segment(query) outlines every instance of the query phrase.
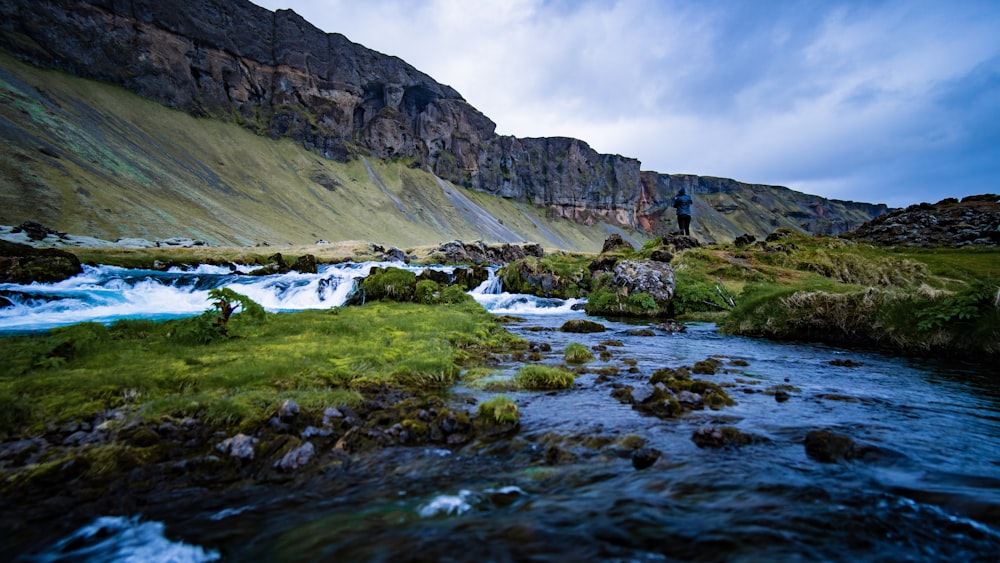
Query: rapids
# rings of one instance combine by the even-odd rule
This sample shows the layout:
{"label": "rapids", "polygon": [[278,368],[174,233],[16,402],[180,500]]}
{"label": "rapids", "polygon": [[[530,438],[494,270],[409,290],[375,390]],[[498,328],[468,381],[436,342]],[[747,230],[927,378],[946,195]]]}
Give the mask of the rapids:
{"label": "rapids", "polygon": [[[541,361],[556,364],[569,342],[606,346],[611,358],[590,363],[573,390],[508,393],[521,407],[521,430],[512,438],[454,449],[399,447],[352,458],[318,478],[294,485],[259,483],[226,493],[168,491],[134,513],[102,516],[98,521],[53,523],[47,544],[28,560],[185,560],[390,561],[435,560],[771,561],[775,560],[994,561],[1000,558],[1000,390],[993,366],[903,358],[821,345],[775,342],[723,335],[711,324],[690,323],[684,333],[639,336],[632,324],[600,318],[608,332],[574,335],[554,330],[568,319],[585,317],[568,302],[504,293],[494,277],[471,293],[487,310],[520,317],[507,328],[535,343],[552,346]],[[207,307],[207,289],[227,285],[275,311],[337,306],[369,265],[325,266],[317,276],[295,274],[252,279],[220,268],[164,273],[91,267],[79,278],[48,286],[0,286],[18,312],[2,311],[0,331],[17,334],[84,320],[106,321],[129,316],[164,318],[199,313]],[[725,385],[738,404],[718,411],[696,411],[674,421],[645,416],[609,396],[617,385],[641,386],[657,368],[691,365],[712,356],[724,362],[717,375],[695,376]],[[822,464],[805,454],[805,434],[819,428],[847,435],[870,450],[862,459]],[[747,446],[702,450],[690,438],[705,425],[732,426],[758,439]],[[619,440],[633,435],[663,453],[653,466],[637,471]],[[493,394],[458,386],[452,393],[456,404],[488,398]],[[501,375],[513,373],[519,362],[499,366]],[[774,391],[788,389],[788,401],[776,401]],[[160,546],[152,555],[136,537]],[[830,360],[852,360],[854,367],[832,365]]]}

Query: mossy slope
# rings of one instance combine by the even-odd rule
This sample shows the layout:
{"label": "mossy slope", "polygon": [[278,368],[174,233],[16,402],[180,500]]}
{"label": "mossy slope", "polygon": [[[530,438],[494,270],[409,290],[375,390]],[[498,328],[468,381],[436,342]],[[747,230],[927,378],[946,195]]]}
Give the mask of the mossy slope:
{"label": "mossy slope", "polygon": [[30,67],[0,52],[0,117],[9,125],[0,129],[6,149],[0,156],[0,224],[16,225],[30,218],[64,232],[113,240],[121,237],[164,238],[184,236],[220,245],[246,246],[266,242],[273,245],[307,244],[323,238],[330,241],[361,240],[397,246],[429,245],[455,239],[494,242],[534,241],[550,248],[596,250],[613,227],[580,225],[567,220],[547,218],[543,209],[477,193],[442,182],[408,160],[386,161],[358,157],[346,163],[325,159],[288,140],[275,141],[222,121],[196,118],[139,97],[117,87]]}

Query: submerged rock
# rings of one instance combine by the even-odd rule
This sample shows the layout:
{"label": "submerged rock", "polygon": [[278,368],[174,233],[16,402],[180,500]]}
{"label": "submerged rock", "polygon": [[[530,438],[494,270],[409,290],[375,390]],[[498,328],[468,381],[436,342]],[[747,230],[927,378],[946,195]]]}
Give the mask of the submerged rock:
{"label": "submerged rock", "polygon": [[643,447],[633,452],[631,459],[633,466],[636,470],[643,470],[653,465],[662,455],[660,451],[654,448],[648,447]]}
{"label": "submerged rock", "polygon": [[692,434],[691,439],[698,447],[703,448],[707,447],[716,448],[747,445],[751,443],[755,440],[753,436],[742,432],[734,427],[727,426],[719,427],[709,425],[699,428]]}
{"label": "submerged rock", "polygon": [[827,430],[815,430],[808,433],[805,439],[805,447],[807,455],[814,460],[824,463],[834,463],[858,458],[865,452],[865,448],[859,447],[851,437]]}

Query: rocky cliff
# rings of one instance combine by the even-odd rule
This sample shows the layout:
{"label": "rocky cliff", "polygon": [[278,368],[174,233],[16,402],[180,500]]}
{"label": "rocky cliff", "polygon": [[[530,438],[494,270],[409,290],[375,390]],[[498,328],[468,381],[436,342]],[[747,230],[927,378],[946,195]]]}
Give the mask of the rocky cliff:
{"label": "rocky cliff", "polygon": [[887,211],[885,207],[830,201],[771,186],[751,186],[724,179],[640,173],[640,163],[632,158],[598,153],[581,140],[561,138],[522,139],[496,135],[494,122],[466,102],[454,89],[438,83],[400,59],[365,48],[336,33],[324,33],[290,10],[269,11],[243,0],[0,0],[0,47],[33,64],[123,86],[143,96],[191,114],[235,122],[263,136],[292,139],[328,159],[344,162],[363,156],[412,159],[415,164],[455,184],[548,208],[549,215],[584,222],[600,221],[657,231],[670,228],[662,213],[677,183],[688,183],[705,198],[696,211],[695,234],[723,241],[748,231],[761,237],[780,225],[821,232],[839,232]]}

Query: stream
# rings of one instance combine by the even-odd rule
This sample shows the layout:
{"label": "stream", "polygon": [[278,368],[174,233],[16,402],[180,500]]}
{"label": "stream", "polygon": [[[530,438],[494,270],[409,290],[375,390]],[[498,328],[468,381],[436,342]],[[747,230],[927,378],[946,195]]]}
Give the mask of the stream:
{"label": "stream", "polygon": [[[575,560],[626,561],[1000,561],[1000,387],[992,365],[908,358],[806,343],[782,343],[721,334],[712,323],[688,323],[684,332],[636,331],[649,326],[598,318],[607,332],[576,335],[555,330],[567,320],[586,317],[566,301],[505,294],[493,278],[471,293],[491,312],[518,317],[506,328],[534,343],[552,347],[539,361],[558,365],[569,342],[605,347],[610,354],[589,364],[573,389],[555,392],[511,392],[521,411],[521,430],[511,438],[457,448],[394,447],[350,459],[315,478],[289,486],[263,482],[219,494],[211,490],[167,491],[130,514],[107,515],[79,526],[53,523],[47,548],[21,556],[27,561],[470,561]],[[0,287],[14,305],[0,310],[0,334],[23,334],[81,321],[107,322],[124,317],[171,318],[199,313],[208,307],[208,289],[228,285],[275,312],[335,306],[374,264],[322,266],[320,273],[251,277],[214,267],[164,272],[96,267],[60,284]],[[645,385],[655,369],[690,366],[711,356],[723,362],[715,375],[694,375],[722,385],[738,404],[718,410],[700,410],[670,421],[644,415],[610,396],[615,387]],[[808,456],[803,442],[810,431],[825,429],[848,436],[867,450],[863,458],[824,464]],[[691,435],[706,426],[731,426],[755,438],[751,445],[701,449]],[[637,471],[622,440],[629,436],[662,453],[652,466]],[[470,405],[495,394],[459,386],[451,392],[453,403]],[[522,363],[500,365],[500,375],[513,373]],[[788,400],[776,401],[776,389],[787,390]]]}

